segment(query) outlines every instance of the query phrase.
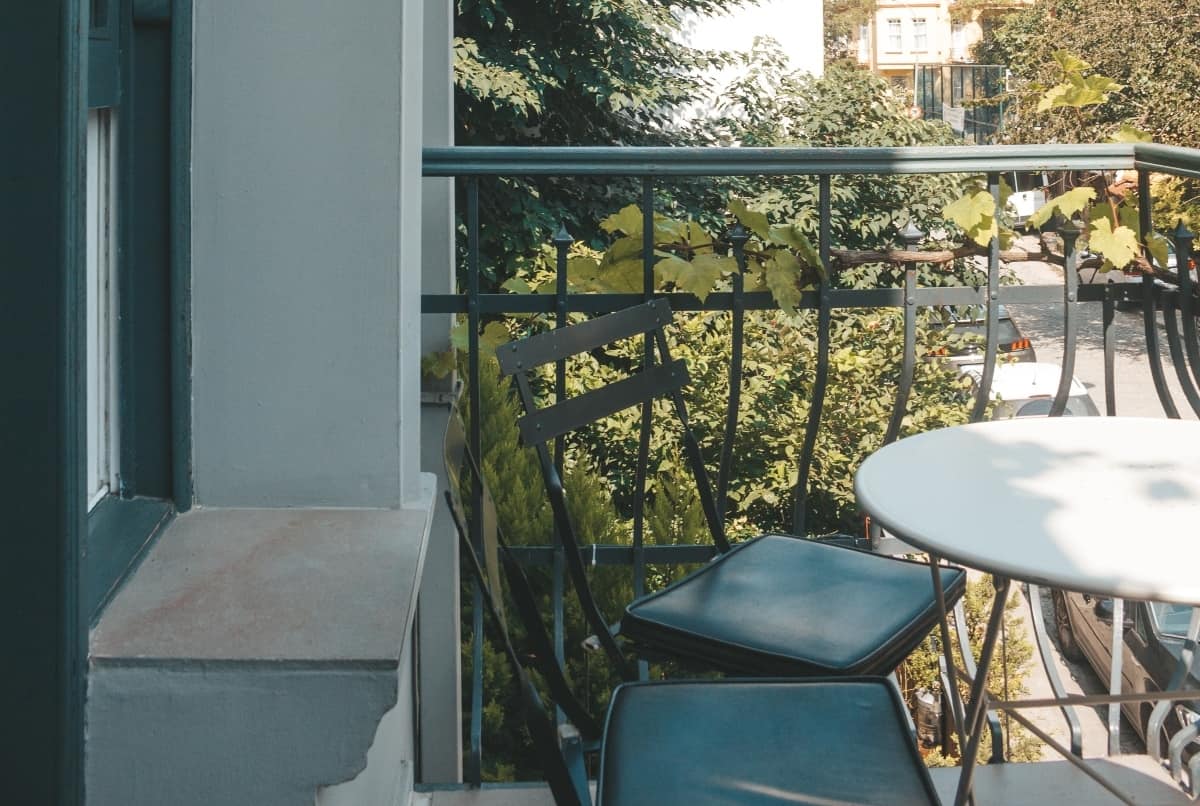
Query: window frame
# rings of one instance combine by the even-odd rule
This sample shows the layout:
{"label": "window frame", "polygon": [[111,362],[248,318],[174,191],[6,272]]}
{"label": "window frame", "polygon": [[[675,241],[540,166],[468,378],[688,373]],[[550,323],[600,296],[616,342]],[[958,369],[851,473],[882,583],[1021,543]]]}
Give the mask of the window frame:
{"label": "window frame", "polygon": [[110,344],[114,367],[109,397],[110,468],[119,468],[119,476],[110,472],[107,494],[95,497],[87,517],[81,574],[81,598],[91,624],[97,621],[105,606],[173,515],[191,507],[189,382],[190,192],[189,182],[191,93],[191,0],[145,3],[134,0],[87,0],[105,7],[104,25],[89,27],[87,93],[88,107],[108,107],[117,133],[112,161],[113,217],[116,223],[110,270],[111,305],[120,312]]}
{"label": "window frame", "polygon": [[913,17],[911,21],[912,29],[912,52],[917,53],[923,53],[928,52],[929,47],[928,26],[927,18],[923,17]]}
{"label": "window frame", "polygon": [[886,41],[888,53],[898,53],[903,52],[903,22],[901,18],[886,18],[887,30],[887,34]]}

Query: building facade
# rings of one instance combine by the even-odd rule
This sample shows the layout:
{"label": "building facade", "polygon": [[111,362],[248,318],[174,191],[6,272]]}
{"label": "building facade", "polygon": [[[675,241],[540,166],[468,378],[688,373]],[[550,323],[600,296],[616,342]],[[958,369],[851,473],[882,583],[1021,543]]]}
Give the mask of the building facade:
{"label": "building facade", "polygon": [[982,39],[986,28],[992,24],[1004,4],[998,3],[995,10],[956,10],[956,0],[878,0],[873,17],[859,27],[857,58],[859,64],[909,90],[913,89],[914,70],[919,66],[972,62],[972,47]]}

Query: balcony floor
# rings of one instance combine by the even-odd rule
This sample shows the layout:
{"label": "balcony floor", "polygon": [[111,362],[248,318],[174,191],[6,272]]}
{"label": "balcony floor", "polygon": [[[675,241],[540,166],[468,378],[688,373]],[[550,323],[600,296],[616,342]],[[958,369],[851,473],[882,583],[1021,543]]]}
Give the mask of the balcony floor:
{"label": "balcony floor", "polygon": [[[976,773],[976,801],[982,805],[1024,806],[1028,804],[1065,803],[1082,806],[1115,804],[1119,801],[1069,763],[1061,759],[1031,763],[1016,763],[979,767]],[[1102,773],[1129,793],[1135,802],[1149,806],[1180,806],[1193,803],[1170,779],[1164,770],[1144,755],[1125,755],[1112,759],[1092,759]],[[478,790],[440,790],[417,793],[412,806],[554,806],[548,788],[539,784],[488,785]],[[958,768],[942,768],[930,770],[943,804],[952,804],[958,776]]]}

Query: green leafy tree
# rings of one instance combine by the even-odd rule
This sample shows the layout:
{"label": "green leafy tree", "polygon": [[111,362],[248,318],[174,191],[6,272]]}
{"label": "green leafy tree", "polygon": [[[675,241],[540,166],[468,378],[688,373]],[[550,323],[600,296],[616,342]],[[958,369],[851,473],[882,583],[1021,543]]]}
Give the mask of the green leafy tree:
{"label": "green leafy tree", "polygon": [[859,26],[868,23],[873,17],[878,5],[877,0],[825,0],[823,8],[825,61],[827,67],[840,63],[849,63],[852,67],[856,55]]}
{"label": "green leafy tree", "polygon": [[[1038,0],[1006,18],[975,51],[979,60],[1007,65],[1013,72],[1013,86],[1005,132],[1007,141],[1025,143],[1103,141],[1125,124],[1149,134],[1156,142],[1189,147],[1200,147],[1200,106],[1193,102],[1200,94],[1200,66],[1195,57],[1195,45],[1200,39],[1200,17],[1192,0]],[[1086,66],[1084,73],[1106,77],[1119,88],[1107,92],[1106,103],[1077,108],[1073,114],[1049,116],[1038,113],[1046,92],[1064,82],[1064,64],[1056,54],[1065,45]]]}
{"label": "green leafy tree", "polygon": [[[682,22],[688,13],[710,14],[735,5],[731,0],[633,0],[458,0],[454,52],[456,143],[462,145],[515,146],[620,145],[678,145],[698,142],[691,131],[677,122],[679,110],[701,97],[710,69],[727,63],[725,57],[679,44]],[[588,240],[598,235],[597,222],[615,207],[614,199],[637,199],[637,183],[571,179],[506,178],[481,182],[483,271],[498,283],[511,275],[514,267],[565,219],[571,231]]]}

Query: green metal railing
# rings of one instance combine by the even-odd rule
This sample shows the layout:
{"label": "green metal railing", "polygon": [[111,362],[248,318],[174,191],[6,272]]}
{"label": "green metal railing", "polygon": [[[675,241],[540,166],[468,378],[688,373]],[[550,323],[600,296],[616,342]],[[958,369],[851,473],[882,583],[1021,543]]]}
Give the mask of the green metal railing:
{"label": "green metal railing", "polygon": [[[480,332],[486,317],[535,313],[552,314],[558,327],[566,326],[568,313],[598,314],[618,310],[656,298],[666,298],[674,311],[724,311],[734,318],[730,388],[739,389],[742,346],[740,320],[747,310],[778,310],[770,293],[744,291],[737,281],[731,291],[710,293],[703,301],[687,293],[661,293],[655,290],[653,266],[656,261],[652,236],[645,236],[641,293],[572,293],[566,279],[566,256],[573,239],[563,230],[546,235],[558,258],[554,294],[484,293],[481,282],[480,184],[501,177],[632,177],[640,180],[640,193],[624,202],[641,204],[645,233],[653,233],[654,190],[677,177],[818,176],[820,229],[818,250],[824,265],[831,266],[831,190],[839,175],[984,174],[999,210],[1001,173],[1012,171],[1138,171],[1142,233],[1150,233],[1150,173],[1200,178],[1200,151],[1148,144],[969,146],[945,148],[723,149],[695,148],[551,148],[465,147],[425,149],[423,170],[426,177],[452,177],[463,183],[466,252],[458,294],[424,294],[422,308],[428,314],[464,313],[468,318],[467,387],[479,389]],[[793,534],[804,535],[813,454],[829,377],[832,312],[842,309],[891,308],[903,311],[905,322],[905,363],[887,435],[895,439],[912,383],[911,364],[916,359],[912,328],[918,307],[976,304],[987,313],[982,376],[972,410],[972,420],[985,415],[998,349],[999,308],[1039,302],[1064,306],[1064,353],[1062,379],[1051,414],[1062,414],[1073,372],[1080,305],[1098,305],[1102,308],[1106,411],[1117,413],[1113,378],[1115,347],[1113,324],[1116,297],[1112,285],[1078,285],[1073,237],[1067,236],[1062,262],[1065,280],[1061,285],[1016,286],[1000,285],[1001,249],[994,238],[986,252],[986,281],[978,286],[917,287],[915,269],[921,254],[902,250],[884,250],[881,258],[904,268],[904,287],[855,289],[837,287],[837,269],[814,291],[805,291],[797,307],[818,312],[816,377],[802,452],[798,457],[793,502]],[[1178,408],[1166,383],[1156,323],[1163,315],[1173,364],[1188,403],[1200,416],[1200,361],[1191,282],[1186,271],[1180,273],[1177,288],[1161,287],[1148,274],[1134,293],[1142,300],[1147,361],[1158,397],[1167,416],[1179,417]],[[710,546],[644,546],[641,524],[634,523],[633,546],[594,546],[587,549],[590,563],[630,566],[635,591],[645,590],[646,565],[705,561],[713,553]],[[467,779],[478,782],[482,767],[482,608],[475,592],[472,703]],[[563,653],[563,563],[558,545],[521,548],[523,561],[551,566],[554,577],[555,640]],[[480,401],[473,395],[465,402],[469,413],[468,450],[481,456]],[[1183,267],[1190,252],[1190,233],[1180,231],[1175,244]],[[473,512],[481,512],[482,488],[474,483]],[[725,434],[736,428],[737,406],[731,406]],[[479,547],[479,523],[469,524],[469,538]],[[563,367],[556,372],[556,394],[563,395]]]}

